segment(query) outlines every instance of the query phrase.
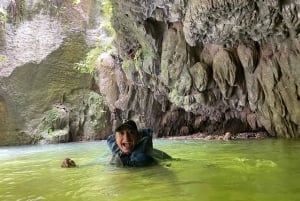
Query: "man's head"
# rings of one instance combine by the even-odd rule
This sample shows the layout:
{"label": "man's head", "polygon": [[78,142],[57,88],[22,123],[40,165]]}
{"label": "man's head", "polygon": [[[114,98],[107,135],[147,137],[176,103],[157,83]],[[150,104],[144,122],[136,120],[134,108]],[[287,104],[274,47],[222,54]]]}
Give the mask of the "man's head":
{"label": "man's head", "polygon": [[116,139],[116,143],[123,153],[131,153],[136,145],[139,139],[139,135],[135,121],[129,120],[117,127],[115,135]]}
{"label": "man's head", "polygon": [[70,158],[66,158],[62,161],[61,166],[63,168],[69,168],[76,167],[76,163],[71,159]]}

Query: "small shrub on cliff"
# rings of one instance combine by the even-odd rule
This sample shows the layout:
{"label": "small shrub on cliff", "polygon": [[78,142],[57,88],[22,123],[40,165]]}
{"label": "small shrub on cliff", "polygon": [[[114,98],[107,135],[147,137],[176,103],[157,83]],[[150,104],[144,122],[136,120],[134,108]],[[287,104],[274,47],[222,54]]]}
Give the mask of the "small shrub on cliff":
{"label": "small shrub on cliff", "polygon": [[45,115],[46,119],[45,117],[46,124],[47,123],[51,125],[54,125],[57,120],[59,116],[59,112],[57,108],[54,108],[46,112],[46,117]]}
{"label": "small shrub on cliff", "polygon": [[46,112],[43,120],[39,125],[38,128],[39,131],[42,131],[47,130],[49,135],[50,134],[53,132],[57,119],[58,121],[59,115],[59,110],[56,108],[54,108]]}
{"label": "small shrub on cliff", "polygon": [[95,62],[98,57],[103,51],[100,46],[96,46],[96,47],[89,52],[88,52],[87,56],[84,60],[79,63],[76,63],[74,67],[77,70],[81,73],[87,73],[93,75],[95,75],[96,72],[95,67]]}
{"label": "small shrub on cliff", "polygon": [[87,55],[84,60],[80,61],[79,63],[75,63],[74,69],[78,70],[81,73],[91,74],[93,76],[97,75],[96,74],[96,61],[100,54],[104,52],[108,51],[112,49],[112,45],[110,44],[105,44],[104,41],[100,41],[96,44],[95,48],[91,49],[87,54]]}
{"label": "small shrub on cliff", "polygon": [[100,127],[99,123],[100,123],[103,116],[106,113],[105,108],[104,98],[99,94],[94,92],[90,92],[89,94],[88,103],[91,116],[91,122],[90,122],[93,127],[96,128]]}
{"label": "small shrub on cliff", "polygon": [[[96,45],[93,49],[88,52],[86,58],[78,63],[75,64],[74,68],[80,72],[81,73],[86,73],[90,74],[93,76],[97,75],[96,74],[96,68],[95,70],[96,65],[96,61],[99,55],[104,52],[111,50],[113,48],[111,42],[112,38],[115,34],[115,31],[114,31],[110,22],[112,14],[112,4],[107,0],[98,0],[101,4],[101,11],[103,15],[104,19],[102,23],[102,27],[106,30],[109,36],[102,38],[98,38],[98,41]],[[73,3],[76,4],[80,3],[80,0],[73,0]]]}
{"label": "small shrub on cliff", "polygon": [[124,71],[127,77],[127,78],[132,79],[131,74],[136,71],[141,71],[141,67],[142,68],[144,63],[150,58],[153,58],[151,54],[147,54],[151,52],[144,51],[144,49],[142,48],[138,48],[135,53],[133,58],[124,59],[122,63],[122,68]]}
{"label": "small shrub on cliff", "polygon": [[104,108],[105,104],[104,102],[104,98],[99,94],[95,92],[91,91],[89,94],[88,104],[90,108],[90,110],[94,112],[96,114],[97,118],[101,118],[103,113],[105,112],[103,108]]}

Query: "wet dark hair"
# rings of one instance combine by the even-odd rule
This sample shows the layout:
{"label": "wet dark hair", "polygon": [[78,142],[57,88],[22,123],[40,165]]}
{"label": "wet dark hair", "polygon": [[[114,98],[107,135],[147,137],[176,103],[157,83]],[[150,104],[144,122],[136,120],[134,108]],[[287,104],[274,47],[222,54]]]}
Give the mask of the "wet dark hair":
{"label": "wet dark hair", "polygon": [[62,161],[61,166],[63,168],[69,168],[76,167],[76,163],[71,159],[70,158],[66,158]]}

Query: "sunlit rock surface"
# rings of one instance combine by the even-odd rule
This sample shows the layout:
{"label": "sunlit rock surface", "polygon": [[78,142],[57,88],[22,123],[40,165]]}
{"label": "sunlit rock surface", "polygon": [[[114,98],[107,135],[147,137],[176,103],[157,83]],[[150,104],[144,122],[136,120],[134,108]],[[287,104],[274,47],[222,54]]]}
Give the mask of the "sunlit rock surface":
{"label": "sunlit rock surface", "polygon": [[[0,1],[1,14],[6,13],[7,21],[1,21],[0,34],[0,139],[0,145],[26,144],[33,143],[54,143],[83,140],[91,140],[104,138],[107,132],[111,131],[108,114],[101,117],[95,115],[96,109],[90,107],[96,96],[91,94],[92,78],[89,74],[83,74],[74,68],[75,64],[86,58],[87,52],[94,46],[97,38],[104,34],[100,27],[100,13],[99,2],[95,1],[85,0],[78,4],[74,4],[71,0],[66,1],[58,0],[54,1],[30,0]],[[95,129],[94,119],[100,120],[99,128]]]}

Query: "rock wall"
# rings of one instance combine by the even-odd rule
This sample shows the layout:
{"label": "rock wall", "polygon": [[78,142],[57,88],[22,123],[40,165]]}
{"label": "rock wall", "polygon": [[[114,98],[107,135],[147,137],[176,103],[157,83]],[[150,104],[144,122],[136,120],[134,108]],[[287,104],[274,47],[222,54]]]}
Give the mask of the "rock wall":
{"label": "rock wall", "polygon": [[[115,43],[121,58],[111,53],[114,60],[114,67],[107,71],[114,79],[113,89],[108,86],[99,87],[110,101],[110,110],[117,111],[116,120],[131,118],[137,120],[141,126],[153,127],[157,136],[183,135],[199,132],[205,132],[212,133],[266,131],[272,136],[288,138],[300,137],[300,92],[299,88],[300,62],[300,5],[299,1],[259,0],[254,1],[238,0],[197,1],[175,0],[160,1],[156,0],[143,1],[131,0],[112,0],[114,9],[113,25],[117,33]],[[100,70],[104,66],[100,63]]]}
{"label": "rock wall", "polygon": [[[78,5],[69,0],[1,0],[0,5],[0,145],[10,145],[36,143],[54,143],[83,140],[104,139],[118,123],[125,119],[135,119],[140,127],[152,127],[157,137],[203,133],[216,134],[266,131],[271,136],[287,138],[299,138],[300,112],[299,108],[300,19],[300,1],[260,0],[253,1],[239,0],[192,1],[184,0],[149,0],[145,1],[129,0],[112,0],[113,10],[112,24],[116,32],[116,37],[113,45],[117,50],[101,54],[97,61],[98,76],[95,81],[89,74],[79,74],[73,65],[85,59],[87,52],[94,47],[98,38],[106,39],[106,35],[101,28],[100,1],[94,0],[82,0]],[[99,94],[105,95],[104,103]]]}
{"label": "rock wall", "polygon": [[[91,106],[93,101],[97,99],[91,91],[94,82],[91,75],[79,73],[73,66],[86,58],[87,52],[94,47],[98,37],[105,35],[100,27],[101,20],[99,2],[94,0],[82,0],[80,4],[75,4],[71,1],[55,0],[51,1],[47,0],[1,0],[0,5],[1,16],[6,18],[1,18],[0,47],[0,145],[11,145],[37,143],[53,143],[104,138],[111,129],[109,114],[95,117],[95,112]],[[101,126],[95,130],[93,122],[96,119],[102,122]]]}

